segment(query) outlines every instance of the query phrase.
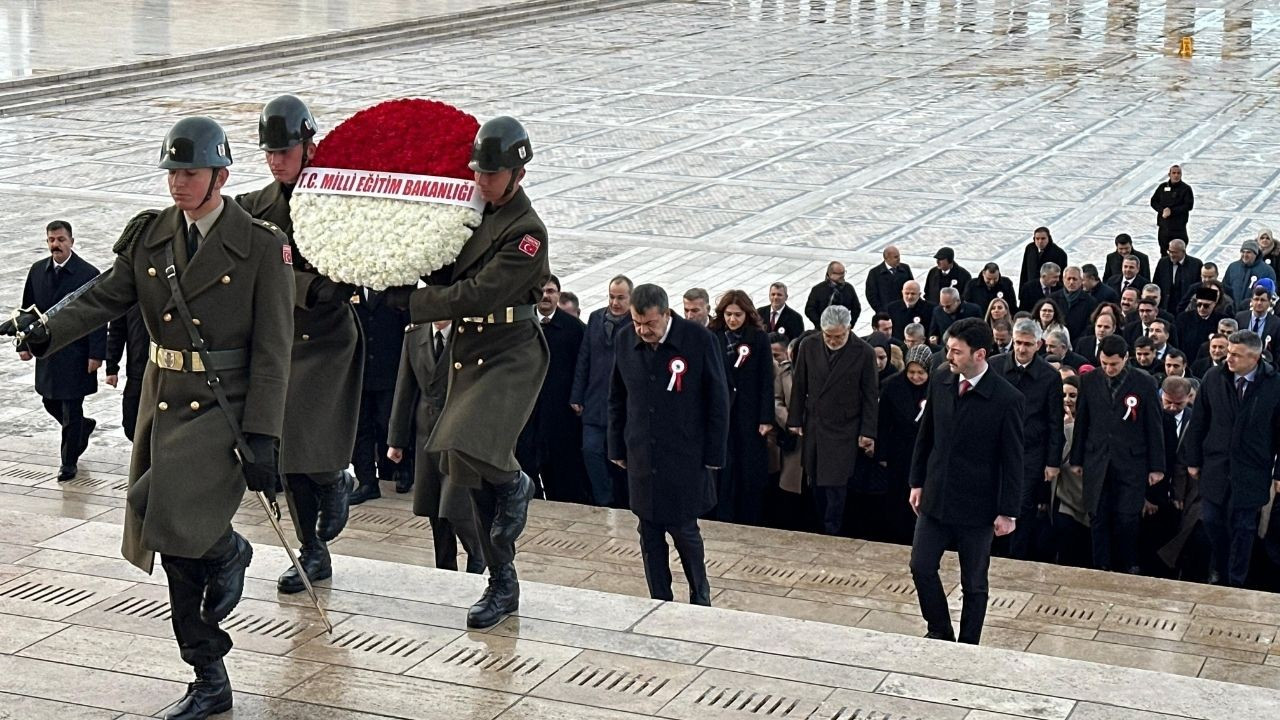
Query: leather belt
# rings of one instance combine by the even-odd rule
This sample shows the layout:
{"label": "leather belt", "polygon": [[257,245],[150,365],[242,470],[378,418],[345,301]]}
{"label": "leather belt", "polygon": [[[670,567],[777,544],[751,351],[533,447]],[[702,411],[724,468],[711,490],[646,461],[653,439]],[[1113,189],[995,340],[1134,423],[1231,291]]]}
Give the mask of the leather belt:
{"label": "leather belt", "polygon": [[[199,353],[188,350],[173,350],[162,348],[154,342],[149,342],[149,360],[161,369],[182,372],[206,372],[206,367]],[[208,356],[214,366],[212,370],[217,371],[241,368],[248,366],[248,353],[244,348],[220,351],[209,351]]]}
{"label": "leather belt", "polygon": [[507,324],[525,320],[534,319],[536,305],[521,305],[506,308],[485,316],[459,318],[462,323],[485,324]]}

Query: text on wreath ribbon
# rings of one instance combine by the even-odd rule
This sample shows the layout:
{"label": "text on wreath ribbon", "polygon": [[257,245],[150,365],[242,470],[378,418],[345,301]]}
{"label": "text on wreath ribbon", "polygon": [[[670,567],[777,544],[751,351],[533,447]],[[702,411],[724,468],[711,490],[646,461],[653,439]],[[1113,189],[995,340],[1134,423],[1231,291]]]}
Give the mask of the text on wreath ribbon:
{"label": "text on wreath ribbon", "polygon": [[294,192],[372,197],[453,205],[482,211],[485,204],[474,181],[454,178],[335,168],[311,167],[303,169]]}

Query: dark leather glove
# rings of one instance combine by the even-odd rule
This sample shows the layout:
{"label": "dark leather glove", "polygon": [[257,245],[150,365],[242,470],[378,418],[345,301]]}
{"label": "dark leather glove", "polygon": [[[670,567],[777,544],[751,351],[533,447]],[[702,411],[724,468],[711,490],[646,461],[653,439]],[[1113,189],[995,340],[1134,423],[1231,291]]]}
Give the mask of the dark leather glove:
{"label": "dark leather glove", "polygon": [[320,276],[308,286],[307,301],[308,307],[320,304],[340,304],[348,302],[352,296],[360,289],[356,286],[349,283],[337,282],[327,277]]}
{"label": "dark leather glove", "polygon": [[24,340],[16,346],[19,351],[30,351],[37,354],[48,346],[50,339],[46,325],[41,321],[39,315],[32,311],[24,310],[19,312],[17,318],[4,321],[0,326],[0,335],[11,336],[22,336]]}
{"label": "dark leather glove", "polygon": [[383,291],[383,300],[384,304],[391,308],[399,310],[408,310],[412,293],[417,289],[416,285],[405,285],[403,286],[394,286]]}
{"label": "dark leather glove", "polygon": [[278,441],[271,436],[249,433],[244,437],[253,456],[251,463],[246,457],[243,467],[243,471],[248,489],[253,492],[262,492],[273,500],[279,474]]}

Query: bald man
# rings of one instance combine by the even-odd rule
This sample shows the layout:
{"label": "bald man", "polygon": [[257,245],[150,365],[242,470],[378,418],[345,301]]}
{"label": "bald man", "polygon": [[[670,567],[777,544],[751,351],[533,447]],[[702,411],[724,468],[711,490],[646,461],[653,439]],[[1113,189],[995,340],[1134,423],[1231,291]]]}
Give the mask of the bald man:
{"label": "bald man", "polygon": [[868,302],[875,312],[885,312],[890,304],[900,297],[902,288],[905,283],[914,279],[909,265],[902,263],[899,249],[892,245],[885,248],[882,253],[883,263],[871,269],[866,276],[865,294]]}

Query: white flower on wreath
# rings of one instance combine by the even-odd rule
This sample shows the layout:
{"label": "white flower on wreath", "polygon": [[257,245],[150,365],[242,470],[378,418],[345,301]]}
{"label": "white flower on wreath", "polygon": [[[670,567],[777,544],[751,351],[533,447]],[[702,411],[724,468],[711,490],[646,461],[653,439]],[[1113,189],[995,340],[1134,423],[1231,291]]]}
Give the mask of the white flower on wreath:
{"label": "white flower on wreath", "polygon": [[419,278],[453,262],[483,217],[478,211],[462,206],[384,198],[295,192],[291,200],[294,240],[303,256],[322,274],[334,280],[381,290],[394,286],[416,284]]}

